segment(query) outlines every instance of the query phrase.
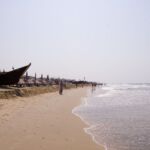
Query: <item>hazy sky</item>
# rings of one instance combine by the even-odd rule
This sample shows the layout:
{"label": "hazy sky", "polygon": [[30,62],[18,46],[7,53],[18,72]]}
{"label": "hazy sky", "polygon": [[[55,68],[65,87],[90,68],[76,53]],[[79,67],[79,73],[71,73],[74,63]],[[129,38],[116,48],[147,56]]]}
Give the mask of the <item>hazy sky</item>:
{"label": "hazy sky", "polygon": [[13,65],[16,68],[28,64],[29,62],[33,63],[28,73],[34,75],[35,72],[40,75],[41,73],[55,77],[60,77],[81,79],[85,76],[87,80],[94,80],[104,82],[150,82],[150,0],[0,0],[0,67],[1,69],[11,70]]}

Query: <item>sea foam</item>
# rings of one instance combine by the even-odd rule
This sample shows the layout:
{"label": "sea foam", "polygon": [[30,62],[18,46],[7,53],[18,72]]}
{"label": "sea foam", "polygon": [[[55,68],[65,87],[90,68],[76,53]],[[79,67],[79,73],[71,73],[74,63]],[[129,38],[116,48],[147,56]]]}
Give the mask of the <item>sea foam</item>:
{"label": "sea foam", "polygon": [[89,125],[89,128],[85,128],[84,131],[92,136],[93,139],[97,144],[104,145],[107,150],[148,150],[150,146],[150,117],[149,119],[150,113],[150,84],[120,84],[118,85],[108,85],[104,87],[96,89],[95,91],[82,100],[84,103],[74,109],[73,113],[81,118],[85,123]]}

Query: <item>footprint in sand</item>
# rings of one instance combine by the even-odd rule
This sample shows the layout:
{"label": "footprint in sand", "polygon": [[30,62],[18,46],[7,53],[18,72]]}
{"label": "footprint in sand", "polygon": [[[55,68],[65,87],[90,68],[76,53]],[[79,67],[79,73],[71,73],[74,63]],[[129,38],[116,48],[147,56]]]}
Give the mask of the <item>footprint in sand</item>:
{"label": "footprint in sand", "polygon": [[10,115],[7,113],[6,113],[2,115],[3,117],[8,116]]}
{"label": "footprint in sand", "polygon": [[45,137],[41,137],[42,140],[45,140]]}

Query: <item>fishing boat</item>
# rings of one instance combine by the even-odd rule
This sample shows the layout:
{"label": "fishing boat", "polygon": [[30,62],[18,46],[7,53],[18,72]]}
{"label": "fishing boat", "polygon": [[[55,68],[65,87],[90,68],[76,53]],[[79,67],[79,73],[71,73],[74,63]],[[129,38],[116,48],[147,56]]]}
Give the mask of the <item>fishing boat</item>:
{"label": "fishing boat", "polygon": [[8,72],[0,72],[0,85],[13,85],[18,83],[20,79],[23,75],[28,69],[31,65],[31,63],[26,66],[16,69],[13,70]]}

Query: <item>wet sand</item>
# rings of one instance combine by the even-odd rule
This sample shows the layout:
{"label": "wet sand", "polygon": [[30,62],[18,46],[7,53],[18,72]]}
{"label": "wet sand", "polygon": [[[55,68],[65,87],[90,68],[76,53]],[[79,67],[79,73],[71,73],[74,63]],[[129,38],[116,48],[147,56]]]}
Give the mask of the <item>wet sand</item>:
{"label": "wet sand", "polygon": [[32,149],[41,150],[99,150],[103,150],[103,148],[93,142],[91,137],[85,133],[83,129],[86,125],[77,117],[71,113],[73,108],[78,105],[79,105],[81,101],[81,97],[85,96],[86,92],[86,88],[80,88],[78,89],[65,90],[63,95],[58,95],[58,93],[54,93],[44,94],[36,96],[24,98],[20,98],[7,100],[0,100],[0,149],[5,150],[34,150]]}

